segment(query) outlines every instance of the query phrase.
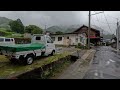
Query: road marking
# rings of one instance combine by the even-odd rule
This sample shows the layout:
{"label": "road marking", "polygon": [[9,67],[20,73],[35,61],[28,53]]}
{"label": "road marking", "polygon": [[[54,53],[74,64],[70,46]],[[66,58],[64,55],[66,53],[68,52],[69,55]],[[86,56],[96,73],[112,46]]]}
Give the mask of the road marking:
{"label": "road marking", "polygon": [[109,61],[114,62],[116,62],[114,60],[110,59],[109,60]]}
{"label": "road marking", "polygon": [[108,61],[107,60],[106,65],[109,65],[110,63],[110,61]]}
{"label": "road marking", "polygon": [[109,65],[111,61],[112,62],[116,62],[114,60],[110,59],[108,59],[110,60],[106,62],[106,65]]}
{"label": "road marking", "polygon": [[103,73],[104,72],[100,71],[100,77],[103,78]]}
{"label": "road marking", "polygon": [[93,74],[96,76],[98,76],[98,73],[96,72]]}

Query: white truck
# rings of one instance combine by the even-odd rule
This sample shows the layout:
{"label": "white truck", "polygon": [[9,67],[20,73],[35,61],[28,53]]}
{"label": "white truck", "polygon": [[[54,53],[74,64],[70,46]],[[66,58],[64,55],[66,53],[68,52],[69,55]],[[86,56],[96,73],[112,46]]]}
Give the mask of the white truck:
{"label": "white truck", "polygon": [[13,62],[17,60],[17,61],[24,62],[24,63],[29,65],[33,63],[34,59],[39,56],[46,55],[54,55],[55,53],[55,45],[54,45],[52,40],[50,36],[48,35],[41,35],[37,34],[39,35],[33,35],[31,42],[31,44],[18,44],[10,45],[0,46],[0,49],[1,55],[5,55],[11,62]]}

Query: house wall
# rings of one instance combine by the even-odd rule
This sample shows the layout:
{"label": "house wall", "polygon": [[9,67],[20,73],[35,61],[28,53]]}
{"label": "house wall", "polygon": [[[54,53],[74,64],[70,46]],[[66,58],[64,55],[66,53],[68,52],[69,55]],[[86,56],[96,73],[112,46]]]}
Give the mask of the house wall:
{"label": "house wall", "polygon": [[[63,45],[63,40],[64,36],[63,38],[64,35],[51,35],[51,37],[55,37],[55,39],[54,44]],[[58,41],[58,37],[62,37],[62,41]]]}
{"label": "house wall", "polygon": [[[83,44],[81,45],[86,45],[86,41],[87,39],[85,35],[79,34],[66,34],[64,35],[53,35],[50,37],[55,37],[55,39],[54,44],[63,45],[69,45],[69,39],[71,39],[70,41],[70,45],[77,45],[79,43]],[[83,37],[83,42],[80,42],[80,36]],[[62,41],[58,41],[58,37],[62,37]],[[68,36],[69,38],[68,40],[67,38]],[[78,40],[75,39],[78,38]]]}
{"label": "house wall", "polygon": [[[84,27],[82,28],[76,32],[81,34],[83,33],[86,33],[88,36],[88,31],[87,27]],[[90,31],[90,37],[92,37],[96,36],[97,33],[95,31],[91,30]]]}
{"label": "house wall", "polygon": [[68,36],[70,40],[71,38],[71,45],[76,45],[77,44],[76,40],[77,36],[77,34],[68,34],[64,35],[64,40],[66,40],[67,42],[63,44],[65,44],[69,41],[68,40],[67,38]]}
{"label": "house wall", "polygon": [[[86,36],[82,34],[78,34],[78,43],[82,44],[82,45],[86,46],[87,42],[87,37]],[[82,42],[80,38],[82,37],[82,39],[83,37]]]}

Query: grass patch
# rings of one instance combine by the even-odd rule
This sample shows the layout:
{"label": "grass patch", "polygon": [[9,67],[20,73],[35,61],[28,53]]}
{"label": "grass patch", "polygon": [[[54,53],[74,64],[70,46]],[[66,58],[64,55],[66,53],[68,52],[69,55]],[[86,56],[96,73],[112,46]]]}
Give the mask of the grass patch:
{"label": "grass patch", "polygon": [[[56,54],[55,56],[51,56],[48,58],[43,59],[39,60],[35,60],[35,62],[31,65],[22,66],[20,65],[14,65],[10,63],[7,65],[6,65],[2,68],[0,68],[0,78],[7,78],[9,75],[10,77],[16,75],[14,76],[21,74],[35,69],[44,66],[42,65],[46,65],[52,62],[59,60],[61,58],[63,58],[69,55],[71,53],[67,52],[65,52],[61,54]],[[7,60],[4,58],[4,56],[0,59],[1,63],[3,60],[3,62]]]}

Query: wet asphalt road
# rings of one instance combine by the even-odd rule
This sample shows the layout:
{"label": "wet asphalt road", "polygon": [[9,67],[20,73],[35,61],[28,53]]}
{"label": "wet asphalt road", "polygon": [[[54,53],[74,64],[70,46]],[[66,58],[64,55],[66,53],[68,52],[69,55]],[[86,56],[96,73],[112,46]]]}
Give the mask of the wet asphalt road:
{"label": "wet asphalt road", "polygon": [[114,49],[109,46],[99,46],[101,47],[97,47],[96,50],[97,50],[93,61],[90,67],[90,68],[85,75],[83,79],[120,79],[120,51],[118,54],[115,49]]}

